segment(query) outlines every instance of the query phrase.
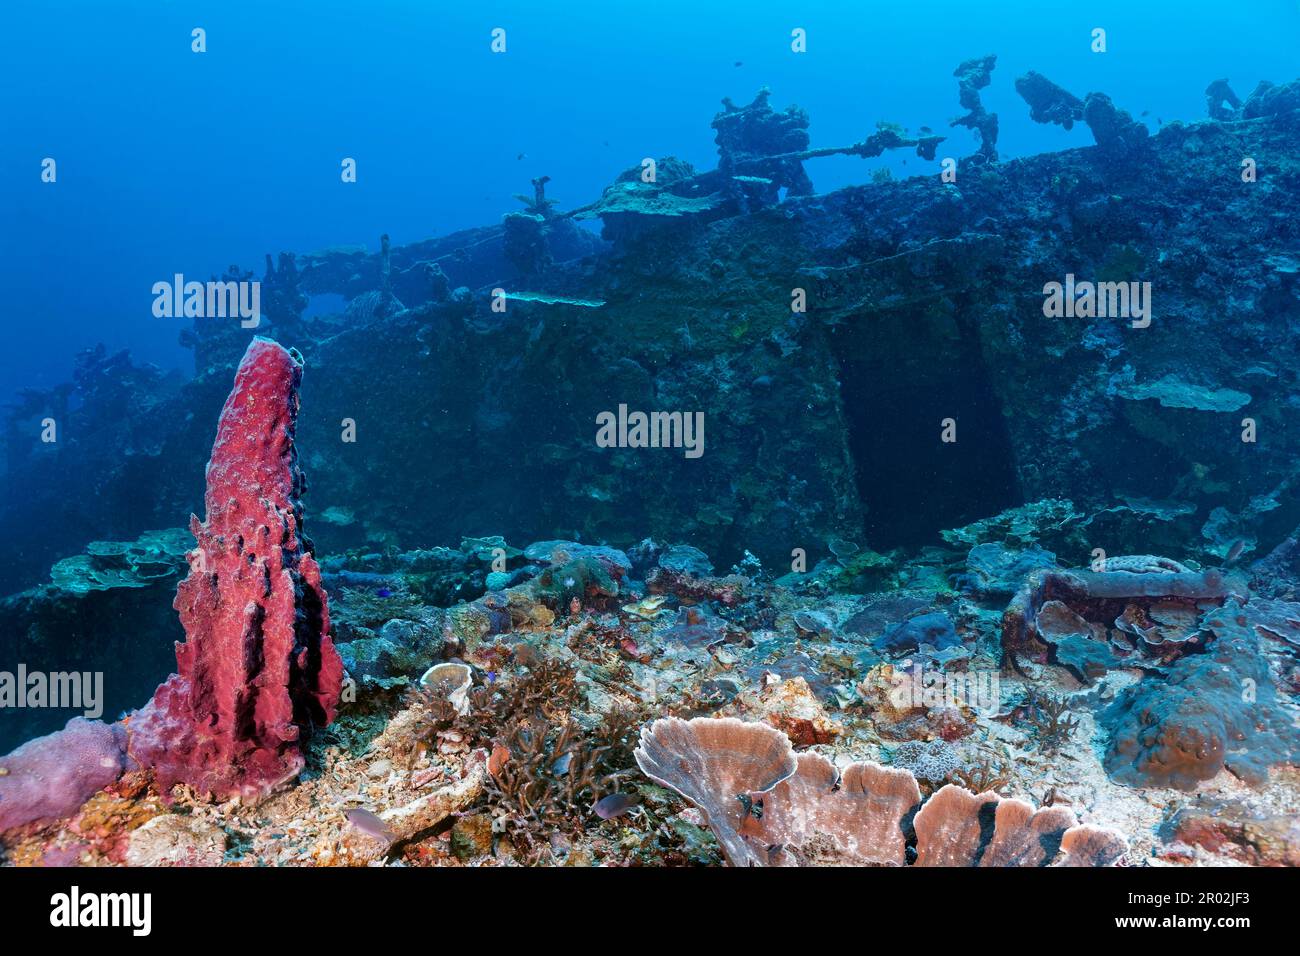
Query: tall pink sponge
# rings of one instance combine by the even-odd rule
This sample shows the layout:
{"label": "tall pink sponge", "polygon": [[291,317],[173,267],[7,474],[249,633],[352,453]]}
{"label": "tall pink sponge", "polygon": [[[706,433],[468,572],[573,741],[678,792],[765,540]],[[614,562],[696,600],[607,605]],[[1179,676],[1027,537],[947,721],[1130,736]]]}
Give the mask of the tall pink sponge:
{"label": "tall pink sponge", "polygon": [[306,487],[294,443],[302,369],[299,358],[271,340],[258,337],[248,347],[221,415],[207,474],[206,521],[190,518],[197,545],[189,554],[190,573],[179,586],[175,602],[187,637],[177,648],[178,672],[159,687],[150,703],[127,719],[130,756],[152,771],[164,794],[179,782],[221,799],[236,796],[255,799],[297,776],[305,763],[300,747],[308,733],[334,719],[344,668],[331,640],[328,601],[310,545],[301,532],[301,496]]}
{"label": "tall pink sponge", "polygon": [[0,778],[0,833],[36,821],[55,820],[71,815],[92,795],[115,782],[126,768],[125,735],[122,726],[76,717],[68,721],[63,730],[30,740],[0,759],[0,767],[6,772]]}

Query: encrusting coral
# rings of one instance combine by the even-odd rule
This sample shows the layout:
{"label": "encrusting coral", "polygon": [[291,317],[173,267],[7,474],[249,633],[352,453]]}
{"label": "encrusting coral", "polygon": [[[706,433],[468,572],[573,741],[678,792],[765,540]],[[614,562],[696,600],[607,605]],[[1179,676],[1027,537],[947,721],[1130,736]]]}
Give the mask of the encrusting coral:
{"label": "encrusting coral", "polygon": [[0,775],[0,832],[40,820],[59,818],[72,813],[97,791],[115,782],[125,769],[124,738],[121,727],[77,717],[70,719],[64,730],[29,741],[4,757],[4,773]]}
{"label": "encrusting coral", "polygon": [[991,55],[963,62],[953,73],[959,80],[959,102],[968,113],[950,122],[954,126],[964,126],[976,131],[980,141],[978,155],[982,162],[996,162],[998,158],[996,143],[998,132],[998,119],[996,114],[988,112],[982,103],[979,91],[989,85],[992,71],[996,64],[996,55]]}
{"label": "encrusting coral", "polygon": [[1039,626],[1039,614],[1054,601],[1080,613],[1093,606],[1104,606],[1116,600],[1140,599],[1144,601],[1222,602],[1229,592],[1223,573],[1217,569],[1193,571],[1176,562],[1154,556],[1142,555],[1109,558],[1103,571],[1045,569],[1031,573],[1004,612],[1002,624],[1002,646],[1006,662],[1013,667],[1019,667],[1018,657],[1025,653],[1045,660],[1052,642],[1044,639]]}
{"label": "encrusting coral", "polygon": [[1300,733],[1294,720],[1281,708],[1247,608],[1233,599],[1210,615],[1205,625],[1215,636],[1206,653],[1182,661],[1163,684],[1137,684],[1123,691],[1107,711],[1104,720],[1114,728],[1105,763],[1115,779],[1133,786],[1158,786],[1190,790],[1226,769],[1247,782],[1258,785],[1267,779],[1270,766],[1300,761]]}

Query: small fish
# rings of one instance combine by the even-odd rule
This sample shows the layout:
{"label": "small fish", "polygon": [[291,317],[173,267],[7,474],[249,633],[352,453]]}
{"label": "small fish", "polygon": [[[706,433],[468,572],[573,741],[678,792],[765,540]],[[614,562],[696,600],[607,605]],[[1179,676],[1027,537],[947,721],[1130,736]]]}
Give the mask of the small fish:
{"label": "small fish", "polygon": [[572,754],[567,752],[553,762],[552,769],[558,777],[567,774],[572,761]]}
{"label": "small fish", "polygon": [[346,811],[344,815],[350,824],[366,835],[385,840],[391,844],[397,838],[380,817],[366,808],[353,808]]}
{"label": "small fish", "polygon": [[1241,556],[1245,548],[1247,543],[1245,539],[1237,539],[1232,544],[1228,550],[1225,560],[1225,565],[1231,565],[1237,561]]}
{"label": "small fish", "polygon": [[9,771],[7,768],[0,766],[0,777],[4,777],[8,775]]}
{"label": "small fish", "polygon": [[376,597],[387,598],[392,597],[393,591],[386,587],[381,587],[375,590]]}
{"label": "small fish", "polygon": [[526,153],[520,152],[517,156],[517,160],[520,161],[525,159],[526,157]]}
{"label": "small fish", "polygon": [[738,68],[743,66],[743,62],[738,60],[734,62],[734,67]]}
{"label": "small fish", "polygon": [[763,799],[755,800],[748,794],[744,793],[737,795],[737,799],[741,804],[745,812],[746,817],[752,816],[755,820],[761,820],[763,813]]}
{"label": "small fish", "polygon": [[607,796],[596,802],[592,807],[592,811],[603,820],[613,819],[629,811],[638,804],[634,798],[626,794],[619,792]]}
{"label": "small fish", "polygon": [[487,769],[489,773],[493,778],[497,778],[504,767],[510,756],[510,751],[502,745],[495,744],[487,761]]}

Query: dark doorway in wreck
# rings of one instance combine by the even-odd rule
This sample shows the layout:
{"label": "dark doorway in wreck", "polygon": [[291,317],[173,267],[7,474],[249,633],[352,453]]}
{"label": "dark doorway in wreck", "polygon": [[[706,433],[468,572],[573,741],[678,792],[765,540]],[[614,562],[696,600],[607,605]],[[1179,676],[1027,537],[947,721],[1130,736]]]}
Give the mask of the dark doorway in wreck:
{"label": "dark doorway in wreck", "polygon": [[[831,341],[840,366],[842,394],[859,495],[865,510],[864,545],[879,550],[939,543],[939,531],[960,526],[1020,504],[1011,445],[1003,415],[982,357],[975,323],[959,318],[959,309],[948,301],[927,307],[860,314],[833,329]],[[943,420],[956,419],[956,442],[942,443]]]}

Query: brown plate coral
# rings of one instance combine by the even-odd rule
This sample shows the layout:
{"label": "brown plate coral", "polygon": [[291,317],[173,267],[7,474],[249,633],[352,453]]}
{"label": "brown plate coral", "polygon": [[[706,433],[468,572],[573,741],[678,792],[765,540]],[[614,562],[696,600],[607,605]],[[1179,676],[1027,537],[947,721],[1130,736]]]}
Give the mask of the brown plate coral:
{"label": "brown plate coral", "polygon": [[688,721],[668,717],[644,728],[636,758],[644,773],[700,807],[731,865],[894,865],[987,867],[1062,866],[1108,866],[1121,860],[1128,847],[1124,838],[1113,830],[1078,823],[1072,810],[1061,805],[1036,809],[1028,802],[946,785],[922,804],[919,786],[910,771],[857,762],[840,771],[826,757],[810,752],[795,757],[788,738],[768,726],[729,719],[698,718]]}

